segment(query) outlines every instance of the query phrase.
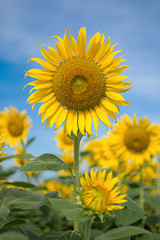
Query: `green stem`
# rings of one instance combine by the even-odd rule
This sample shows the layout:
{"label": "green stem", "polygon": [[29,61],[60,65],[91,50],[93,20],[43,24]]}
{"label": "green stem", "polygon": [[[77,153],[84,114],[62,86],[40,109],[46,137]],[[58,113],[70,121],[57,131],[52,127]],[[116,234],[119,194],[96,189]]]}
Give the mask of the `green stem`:
{"label": "green stem", "polygon": [[143,209],[144,207],[144,194],[143,181],[142,166],[140,169],[140,205]]}
{"label": "green stem", "polygon": [[120,186],[121,184],[120,175],[121,171],[121,167],[122,163],[119,159],[118,164],[117,178],[118,177],[119,177],[119,181],[117,185]]}
{"label": "green stem", "polygon": [[[79,142],[80,142],[78,137],[74,135],[74,198],[75,200],[77,195],[77,191],[78,189],[80,184],[79,181]],[[74,231],[79,231],[79,221],[74,221]]]}
{"label": "green stem", "polygon": [[90,236],[91,224],[91,219],[87,220],[86,219],[85,226],[85,240],[90,240]]}
{"label": "green stem", "polygon": [[157,194],[160,195],[160,158],[158,158],[157,161]]}

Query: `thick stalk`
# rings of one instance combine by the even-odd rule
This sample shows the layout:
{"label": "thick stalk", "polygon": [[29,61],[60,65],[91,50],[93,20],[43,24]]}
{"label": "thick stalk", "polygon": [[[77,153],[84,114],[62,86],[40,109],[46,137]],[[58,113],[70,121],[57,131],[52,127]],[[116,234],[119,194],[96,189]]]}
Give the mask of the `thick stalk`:
{"label": "thick stalk", "polygon": [[[78,137],[74,135],[74,199],[76,198],[77,192],[78,189],[80,184],[79,181],[79,142],[80,142]],[[80,222],[76,221],[74,223],[74,231],[79,231],[79,223]]]}
{"label": "thick stalk", "polygon": [[158,156],[157,161],[157,194],[160,195],[160,159]]}
{"label": "thick stalk", "polygon": [[90,236],[91,224],[91,219],[87,220],[86,219],[85,226],[85,240],[90,240]]}
{"label": "thick stalk", "polygon": [[140,205],[143,209],[144,207],[144,193],[143,180],[142,167],[140,169]]}
{"label": "thick stalk", "polygon": [[121,167],[122,163],[120,160],[119,158],[118,165],[117,177],[119,177],[119,182],[117,184],[119,187],[121,184],[120,175],[121,171]]}

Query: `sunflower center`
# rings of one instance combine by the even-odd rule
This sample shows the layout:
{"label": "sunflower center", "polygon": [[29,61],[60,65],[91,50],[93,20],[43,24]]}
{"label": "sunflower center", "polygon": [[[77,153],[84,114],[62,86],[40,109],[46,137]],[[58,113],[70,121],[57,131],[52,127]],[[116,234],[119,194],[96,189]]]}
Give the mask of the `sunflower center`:
{"label": "sunflower center", "polygon": [[8,129],[10,133],[13,137],[17,137],[17,136],[21,135],[21,134],[23,130],[23,126],[22,122],[18,119],[19,120],[15,119],[13,120],[12,121],[8,123]]}
{"label": "sunflower center", "polygon": [[75,57],[71,59],[68,59],[60,64],[54,74],[52,82],[53,91],[58,101],[63,105],[70,108],[77,110],[82,110],[92,108],[99,104],[100,100],[105,96],[106,86],[106,81],[105,76],[103,72],[98,65],[93,60],[82,57]]}
{"label": "sunflower center", "polygon": [[85,189],[83,195],[82,194],[83,201],[86,207],[87,207],[96,211],[105,211],[106,209],[107,204],[108,206],[110,196],[109,192],[101,186],[92,186],[91,188],[87,189]]}
{"label": "sunflower center", "polygon": [[124,142],[127,148],[132,151],[135,152],[142,152],[148,147],[149,141],[149,136],[148,134],[143,128],[139,127],[136,126],[136,127],[131,128],[126,131],[124,135]]}
{"label": "sunflower center", "polygon": [[77,76],[72,80],[71,84],[73,88],[73,92],[75,93],[79,93],[85,91],[85,89],[87,85],[87,79],[83,78],[85,77],[79,76]]}

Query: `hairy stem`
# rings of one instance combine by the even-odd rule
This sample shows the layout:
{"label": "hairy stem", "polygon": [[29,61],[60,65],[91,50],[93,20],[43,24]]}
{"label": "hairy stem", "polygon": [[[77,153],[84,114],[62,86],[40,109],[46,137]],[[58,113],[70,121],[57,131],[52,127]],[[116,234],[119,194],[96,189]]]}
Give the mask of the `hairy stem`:
{"label": "hairy stem", "polygon": [[142,167],[140,169],[140,205],[143,209],[144,207],[144,193],[143,180]]}
{"label": "hairy stem", "polygon": [[87,220],[86,219],[85,226],[85,240],[90,240],[90,235],[91,223],[91,219]]}
{"label": "hairy stem", "polygon": [[[74,199],[76,198],[77,192],[78,189],[80,184],[79,181],[79,141],[80,143],[79,137],[78,137],[74,135]],[[74,223],[74,229],[75,231],[79,231],[79,223],[80,222],[76,221]]]}
{"label": "hairy stem", "polygon": [[157,158],[157,194],[160,195],[160,158]]}

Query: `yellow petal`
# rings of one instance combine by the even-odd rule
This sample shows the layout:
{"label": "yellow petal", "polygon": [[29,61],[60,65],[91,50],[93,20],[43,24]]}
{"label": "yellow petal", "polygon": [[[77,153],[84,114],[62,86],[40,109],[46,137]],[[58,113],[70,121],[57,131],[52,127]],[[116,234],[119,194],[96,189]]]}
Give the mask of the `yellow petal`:
{"label": "yellow petal", "polygon": [[86,47],[86,39],[87,41],[86,32],[86,28],[84,27],[85,28],[81,28],[79,32],[77,44],[79,55],[81,57],[83,57],[85,55]]}
{"label": "yellow petal", "polygon": [[74,135],[76,135],[78,137],[77,133],[78,129],[78,112],[75,110],[73,114],[73,131]]}
{"label": "yellow petal", "polygon": [[56,67],[54,66],[50,63],[44,60],[37,58],[30,58],[32,59],[28,60],[28,62],[35,61],[38,63],[44,68],[50,71],[56,71]]}
{"label": "yellow petal", "polygon": [[35,78],[39,79],[40,80],[46,81],[54,79],[53,78],[53,70],[52,72],[47,70],[37,69],[31,69],[26,72],[25,77],[29,76]]}
{"label": "yellow petal", "polygon": [[55,63],[55,65],[59,65],[59,62],[63,62],[64,60],[63,59],[57,50],[51,47],[48,47],[49,50],[51,55],[53,58],[54,59],[55,59],[54,65]]}
{"label": "yellow petal", "polygon": [[108,37],[108,41],[102,45],[100,49],[95,58],[95,60],[96,62],[101,60],[105,55],[105,54],[108,50],[110,46],[110,41],[111,43],[110,38],[111,37]]}
{"label": "yellow petal", "polygon": [[57,121],[55,126],[54,130],[57,130],[61,125],[66,118],[68,113],[68,109],[64,108],[63,111]]}
{"label": "yellow petal", "polygon": [[58,66],[58,62],[56,58],[46,50],[43,48],[42,49],[42,45],[40,45],[41,53],[44,58],[49,62],[56,66],[57,64]]}
{"label": "yellow petal", "polygon": [[43,112],[45,112],[48,108],[49,107],[55,102],[56,98],[57,97],[53,97],[52,99],[42,104],[39,109],[38,115],[42,113]]}
{"label": "yellow petal", "polygon": [[94,110],[90,108],[89,111],[90,111],[93,122],[94,127],[97,132],[96,135],[98,134],[99,123],[98,118]]}
{"label": "yellow petal", "polygon": [[73,127],[73,109],[69,109],[66,121],[66,130],[69,136],[71,136],[71,132]]}
{"label": "yellow petal", "polygon": [[121,101],[125,101],[125,100],[120,94],[113,92],[106,91],[106,96],[110,98],[111,99]]}
{"label": "yellow petal", "polygon": [[95,34],[91,39],[88,46],[86,54],[86,57],[88,58],[92,57],[90,58],[94,58],[95,54],[96,55],[100,48],[101,44],[100,39],[101,41],[100,37],[100,33],[99,32]]}
{"label": "yellow petal", "polygon": [[110,78],[108,77],[113,77],[122,73],[125,69],[130,68],[129,66],[120,66],[122,67],[118,67],[116,70],[109,72],[108,73],[106,76],[106,77]]}
{"label": "yellow petal", "polygon": [[119,114],[119,110],[118,106],[114,105],[116,104],[111,103],[111,101],[109,101],[109,99],[104,98],[101,102],[106,109],[110,111],[113,111]]}
{"label": "yellow petal", "polygon": [[85,120],[83,111],[79,111],[78,119],[78,123],[79,129],[80,131],[83,136],[87,136],[86,135],[84,131],[85,125]]}
{"label": "yellow petal", "polygon": [[69,58],[68,57],[68,56],[66,52],[63,40],[61,37],[55,36],[59,41],[60,42],[55,41],[56,43],[56,47],[60,55],[65,59]]}
{"label": "yellow petal", "polygon": [[59,107],[59,102],[57,101],[55,101],[47,110],[44,114],[44,115],[42,119],[42,125],[46,119],[50,116],[56,112]]}
{"label": "yellow petal", "polygon": [[85,121],[85,129],[87,133],[91,136],[93,135],[92,130],[92,120],[90,112],[87,110],[84,111]]}
{"label": "yellow petal", "polygon": [[112,127],[112,125],[110,121],[106,115],[106,113],[100,108],[98,107],[100,106],[96,106],[94,109],[98,117],[105,125],[110,127],[111,129]]}
{"label": "yellow petal", "polygon": [[64,108],[62,105],[59,105],[57,110],[52,117],[51,121],[50,122],[50,126],[52,129],[53,124],[57,121],[62,112],[63,112]]}
{"label": "yellow petal", "polygon": [[66,29],[66,30],[68,33],[70,37],[71,45],[73,51],[76,57],[78,56],[78,49],[76,40],[74,38],[70,33],[69,29]]}
{"label": "yellow petal", "polygon": [[[104,107],[103,106],[101,103],[100,106],[102,108],[102,110],[104,110],[108,116],[114,119],[117,120],[116,114],[113,111],[110,111]],[[104,108],[104,109],[103,108]],[[105,109],[105,110],[104,109]]]}
{"label": "yellow petal", "polygon": [[106,82],[109,84],[116,84],[122,81],[127,78],[130,78],[126,76],[120,76],[122,75],[118,76],[107,78]]}
{"label": "yellow petal", "polygon": [[67,55],[71,58],[72,58],[73,54],[72,53],[72,49],[71,44],[67,36],[66,32],[65,31],[64,40],[64,44]]}

